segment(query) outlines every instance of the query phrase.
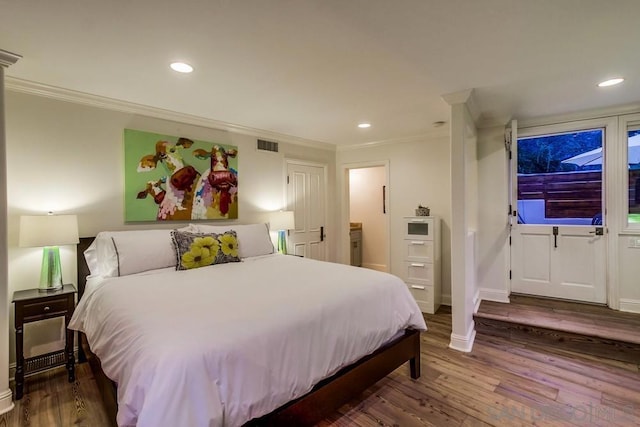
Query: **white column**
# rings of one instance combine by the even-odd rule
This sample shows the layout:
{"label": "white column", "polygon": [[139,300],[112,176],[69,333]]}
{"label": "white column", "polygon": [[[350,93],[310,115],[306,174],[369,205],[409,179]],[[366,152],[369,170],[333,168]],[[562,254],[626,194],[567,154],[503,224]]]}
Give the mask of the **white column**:
{"label": "white column", "polygon": [[8,272],[7,213],[7,177],[6,173],[7,167],[4,98],[4,70],[16,62],[21,56],[0,49],[0,415],[13,409],[12,393],[9,387],[9,317]]}
{"label": "white column", "polygon": [[451,289],[452,329],[450,347],[456,350],[467,352],[471,351],[475,335],[473,318],[475,290],[474,278],[469,273],[476,266],[472,265],[474,260],[467,247],[468,219],[467,186],[466,171],[466,143],[465,138],[468,126],[473,126],[468,120],[469,115],[466,104],[470,98],[473,91],[469,90],[444,96],[443,98],[450,106],[451,194]]}

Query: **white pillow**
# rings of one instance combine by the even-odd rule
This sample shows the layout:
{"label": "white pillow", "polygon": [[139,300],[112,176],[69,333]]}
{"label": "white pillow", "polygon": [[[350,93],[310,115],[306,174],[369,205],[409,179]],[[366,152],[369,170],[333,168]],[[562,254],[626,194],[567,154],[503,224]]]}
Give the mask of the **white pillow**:
{"label": "white pillow", "polygon": [[[176,259],[169,228],[161,230],[140,230],[105,232],[99,232],[91,246],[84,252],[86,260],[92,275],[100,275],[104,277],[111,277],[122,276],[155,269],[175,266]],[[195,231],[192,226],[181,228],[180,231]]]}
{"label": "white pillow", "polygon": [[233,230],[237,233],[239,257],[243,258],[271,254],[275,252],[269,233],[268,225],[264,223],[258,223],[260,224],[227,225],[192,224],[202,233],[222,233],[229,230]]}

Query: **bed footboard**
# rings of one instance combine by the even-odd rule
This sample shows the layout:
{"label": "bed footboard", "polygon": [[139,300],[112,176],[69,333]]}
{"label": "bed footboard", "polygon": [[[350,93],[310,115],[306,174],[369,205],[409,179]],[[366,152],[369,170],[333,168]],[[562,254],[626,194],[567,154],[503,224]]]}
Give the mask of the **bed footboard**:
{"label": "bed footboard", "polygon": [[320,382],[306,395],[289,403],[269,414],[249,422],[246,426],[278,426],[283,425],[312,426],[325,418],[344,404],[358,395],[407,361],[410,362],[411,377],[417,379],[420,375],[420,332],[415,330],[406,330],[404,335],[387,344],[355,363],[344,368],[333,376]]}

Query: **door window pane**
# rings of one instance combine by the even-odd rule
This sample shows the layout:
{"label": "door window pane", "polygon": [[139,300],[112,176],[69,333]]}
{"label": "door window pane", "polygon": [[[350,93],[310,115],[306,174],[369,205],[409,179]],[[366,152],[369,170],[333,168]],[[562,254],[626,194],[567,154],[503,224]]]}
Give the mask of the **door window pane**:
{"label": "door window pane", "polygon": [[628,224],[640,227],[640,128],[636,126],[628,129],[627,147],[628,177]]}
{"label": "door window pane", "polygon": [[518,165],[517,187],[518,191],[518,222],[522,224],[593,225],[603,225],[602,205],[604,129],[591,129],[566,133],[534,136],[518,139],[517,161]]}

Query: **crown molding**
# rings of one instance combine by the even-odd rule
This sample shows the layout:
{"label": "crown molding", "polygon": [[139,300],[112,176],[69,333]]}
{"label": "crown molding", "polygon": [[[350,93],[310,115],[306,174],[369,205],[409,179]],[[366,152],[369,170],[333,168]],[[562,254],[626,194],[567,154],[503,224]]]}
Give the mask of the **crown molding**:
{"label": "crown molding", "polygon": [[332,144],[261,129],[253,128],[208,118],[164,109],[131,102],[48,85],[27,80],[6,76],[5,87],[8,90],[84,105],[121,112],[140,115],[226,131],[239,134],[254,136],[258,138],[293,144],[330,151],[336,151],[336,146]]}
{"label": "crown molding", "polygon": [[395,145],[405,143],[421,142],[426,140],[438,138],[444,138],[449,136],[449,126],[444,126],[441,128],[425,133],[408,137],[388,139],[384,140],[374,141],[357,144],[345,145],[337,146],[336,150],[339,152],[356,150],[376,147],[388,145]]}
{"label": "crown molding", "polygon": [[563,123],[575,121],[609,117],[640,112],[640,102],[630,104],[589,110],[558,115],[545,116],[527,119],[518,119],[518,128],[521,129],[532,127]]}
{"label": "crown molding", "polygon": [[474,93],[475,93],[474,89],[468,89],[460,91],[443,95],[441,97],[445,102],[451,106],[459,104],[465,104],[474,123],[477,127],[481,116],[481,112],[478,106]]}
{"label": "crown molding", "polygon": [[460,91],[442,95],[441,97],[447,104],[452,105],[458,104],[465,103],[471,98],[473,92],[473,88]]}
{"label": "crown molding", "polygon": [[22,56],[5,50],[0,49],[0,66],[7,67],[8,67],[14,64],[20,59],[22,58]]}

